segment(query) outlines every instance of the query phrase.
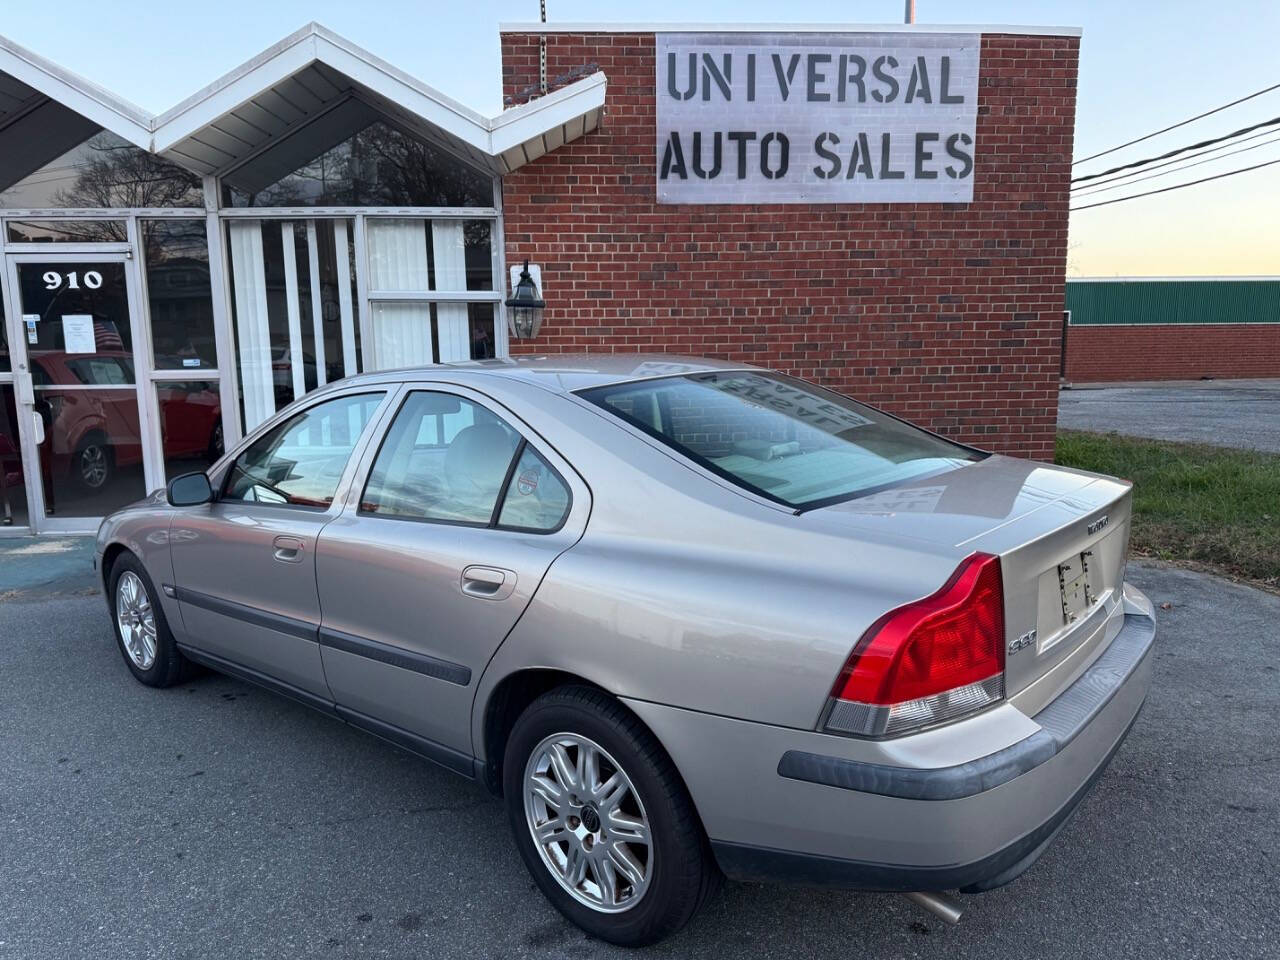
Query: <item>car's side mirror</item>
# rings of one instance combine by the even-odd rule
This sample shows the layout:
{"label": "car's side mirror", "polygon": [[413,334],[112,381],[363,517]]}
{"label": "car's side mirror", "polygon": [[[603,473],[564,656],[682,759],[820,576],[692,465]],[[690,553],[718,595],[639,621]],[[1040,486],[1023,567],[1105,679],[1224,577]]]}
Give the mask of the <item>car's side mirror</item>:
{"label": "car's side mirror", "polygon": [[202,472],[193,472],[176,477],[168,483],[166,491],[168,503],[173,506],[181,507],[192,506],[211,502],[214,498],[213,490],[206,474]]}

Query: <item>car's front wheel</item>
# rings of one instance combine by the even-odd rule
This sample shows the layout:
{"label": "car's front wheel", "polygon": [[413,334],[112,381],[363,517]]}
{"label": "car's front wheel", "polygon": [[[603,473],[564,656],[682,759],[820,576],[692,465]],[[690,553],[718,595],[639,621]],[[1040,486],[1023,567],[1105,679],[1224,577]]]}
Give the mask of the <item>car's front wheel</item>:
{"label": "car's front wheel", "polygon": [[112,565],[109,577],[110,600],[113,625],[118,645],[127,666],[136,679],[149,686],[167,687],[184,678],[191,670],[190,663],[179,652],[155,593],[154,585],[142,564],[134,554],[126,552],[119,555]]}
{"label": "car's front wheel", "polygon": [[517,720],[508,741],[504,759],[504,792],[509,818],[520,853],[543,894],[569,919],[594,936],[620,945],[637,946],[653,943],[685,926],[722,879],[684,785],[675,767],[650,732],[617,701],[590,687],[568,686],[551,691],[533,702]]}

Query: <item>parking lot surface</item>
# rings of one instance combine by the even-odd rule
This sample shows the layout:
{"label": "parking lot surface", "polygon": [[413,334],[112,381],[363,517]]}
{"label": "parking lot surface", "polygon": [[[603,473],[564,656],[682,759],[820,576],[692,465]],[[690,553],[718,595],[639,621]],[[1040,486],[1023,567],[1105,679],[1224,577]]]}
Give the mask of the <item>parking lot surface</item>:
{"label": "parking lot surface", "polygon": [[0,958],[57,958],[507,957],[958,958],[1275,958],[1280,935],[1280,754],[1274,729],[1280,706],[1276,643],[1280,598],[1199,574],[1134,564],[1129,574],[1162,608],[1152,694],[1127,743],[1048,853],[1030,872],[1008,887],[970,899],[959,927],[947,928],[900,897],[731,884],[684,933],[647,952],[622,952],[589,939],[561,919],[535,890],[509,838],[503,808],[481,788],[284,699],[213,673],[171,690],[153,691],[134,682],[114,648],[100,595],[10,600],[0,610]]}
{"label": "parking lot surface", "polygon": [[1280,379],[1133,384],[1067,389],[1059,394],[1059,424],[1061,428],[1105,432],[1114,431],[1124,435],[1280,452]]}

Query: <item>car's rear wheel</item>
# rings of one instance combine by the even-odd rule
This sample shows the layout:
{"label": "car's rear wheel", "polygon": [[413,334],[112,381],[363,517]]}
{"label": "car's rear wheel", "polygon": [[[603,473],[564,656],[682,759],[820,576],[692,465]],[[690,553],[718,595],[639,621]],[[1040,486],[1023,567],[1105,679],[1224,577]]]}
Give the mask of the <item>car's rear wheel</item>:
{"label": "car's rear wheel", "polygon": [[179,652],[160,605],[153,584],[144,567],[134,554],[125,552],[119,555],[111,567],[109,578],[109,592],[112,622],[119,648],[127,666],[136,679],[149,686],[166,687],[180,681],[191,669],[190,663]]}
{"label": "car's rear wheel", "polygon": [[617,701],[590,687],[568,686],[551,691],[533,702],[517,720],[508,741],[504,759],[504,791],[510,823],[523,859],[544,895],[569,919],[594,936],[620,945],[639,946],[655,942],[683,927],[722,880],[682,779],[652,734]]}

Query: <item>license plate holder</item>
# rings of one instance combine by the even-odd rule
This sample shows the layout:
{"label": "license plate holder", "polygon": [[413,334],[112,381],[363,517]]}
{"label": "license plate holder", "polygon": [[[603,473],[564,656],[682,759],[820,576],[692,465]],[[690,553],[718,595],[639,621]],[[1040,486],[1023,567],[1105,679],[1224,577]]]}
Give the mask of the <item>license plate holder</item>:
{"label": "license plate holder", "polygon": [[1090,585],[1089,578],[1089,561],[1091,557],[1091,551],[1085,551],[1072,557],[1058,566],[1058,574],[1061,604],[1064,624],[1070,624],[1080,619],[1097,600]]}

